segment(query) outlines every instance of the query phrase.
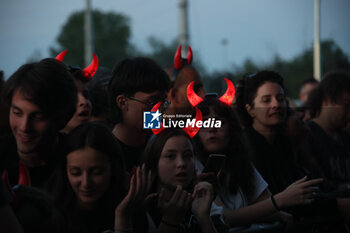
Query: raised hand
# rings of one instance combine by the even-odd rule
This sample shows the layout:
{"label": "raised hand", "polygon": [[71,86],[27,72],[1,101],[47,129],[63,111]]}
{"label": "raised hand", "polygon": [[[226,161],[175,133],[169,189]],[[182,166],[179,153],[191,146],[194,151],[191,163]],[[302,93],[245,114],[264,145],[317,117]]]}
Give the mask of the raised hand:
{"label": "raised hand", "polygon": [[147,195],[150,190],[152,181],[151,178],[151,171],[147,171],[145,164],[140,167],[136,168],[135,174],[131,176],[129,191],[125,197],[120,203],[117,207],[115,211],[115,226],[121,227],[122,226],[130,225],[130,217],[132,213],[137,207],[142,205]]}
{"label": "raised hand", "polygon": [[279,208],[282,208],[294,205],[303,204],[307,204],[311,202],[315,192],[319,189],[317,187],[313,187],[313,185],[317,184],[323,181],[323,179],[321,178],[306,181],[307,177],[306,176],[301,179],[298,180],[287,187],[284,191],[280,193],[275,195],[276,204],[277,204]]}
{"label": "raised hand", "polygon": [[193,198],[192,207],[192,211],[196,216],[198,220],[209,217],[210,213],[211,206],[214,194],[213,193],[213,187],[210,183],[206,182],[200,182],[195,186],[194,191],[192,197]]}
{"label": "raised hand", "polygon": [[160,208],[163,218],[163,220],[174,225],[175,225],[179,224],[186,214],[190,207],[192,202],[192,195],[186,191],[182,189],[181,185],[177,186],[176,190],[170,199],[171,200],[166,200],[166,191],[163,187],[161,190],[158,197],[158,207]]}

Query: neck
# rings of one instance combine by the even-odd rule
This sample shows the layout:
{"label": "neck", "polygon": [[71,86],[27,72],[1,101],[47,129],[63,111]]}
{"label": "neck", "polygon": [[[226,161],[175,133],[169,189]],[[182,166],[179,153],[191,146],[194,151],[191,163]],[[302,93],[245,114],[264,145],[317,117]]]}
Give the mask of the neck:
{"label": "neck", "polygon": [[336,132],[336,128],[332,127],[329,123],[327,119],[322,115],[320,113],[320,115],[314,118],[313,121],[319,125],[325,132],[331,136],[333,136]]}
{"label": "neck", "polygon": [[115,137],[127,145],[132,146],[140,146],[145,144],[147,139],[147,135],[145,131],[137,129],[138,128],[129,127],[123,123],[118,123],[118,124],[114,126],[112,133],[113,133]]}
{"label": "neck", "polygon": [[55,148],[55,146],[57,142],[57,137],[51,137],[47,136],[46,140],[40,144],[36,150],[30,153],[24,153],[18,150],[17,151],[19,157],[24,164],[28,167],[35,167],[44,166],[47,162],[47,161],[52,154]]}
{"label": "neck", "polygon": [[94,210],[96,207],[96,203],[83,203],[79,201],[78,200],[77,206],[78,204],[78,208],[80,208],[80,209],[89,211],[90,210]]}
{"label": "neck", "polygon": [[35,152],[28,154],[27,153],[25,154],[18,151],[18,153],[19,157],[25,166],[30,167],[37,167],[45,165],[47,163],[40,157],[39,153],[35,153]]}
{"label": "neck", "polygon": [[266,127],[268,126],[263,125],[256,121],[254,121],[252,127],[258,132],[270,143],[272,143],[272,142],[274,131],[271,127]]}

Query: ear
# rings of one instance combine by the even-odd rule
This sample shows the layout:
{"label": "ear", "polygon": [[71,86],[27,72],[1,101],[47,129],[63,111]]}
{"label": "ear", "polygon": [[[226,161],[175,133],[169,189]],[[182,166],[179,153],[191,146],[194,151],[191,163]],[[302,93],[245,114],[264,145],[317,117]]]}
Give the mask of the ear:
{"label": "ear", "polygon": [[251,108],[253,107],[249,104],[247,104],[246,103],[245,108],[249,115],[253,118],[255,117],[255,113],[254,108]]}
{"label": "ear", "polygon": [[327,96],[323,99],[322,103],[322,107],[323,106],[325,107],[331,104],[332,103],[331,99]]}
{"label": "ear", "polygon": [[175,104],[179,103],[178,96],[178,89],[173,87],[174,88],[171,88],[168,94],[168,98],[171,102],[171,103]]}
{"label": "ear", "polygon": [[129,110],[128,109],[128,100],[126,96],[122,95],[118,95],[116,98],[116,105],[123,111]]}

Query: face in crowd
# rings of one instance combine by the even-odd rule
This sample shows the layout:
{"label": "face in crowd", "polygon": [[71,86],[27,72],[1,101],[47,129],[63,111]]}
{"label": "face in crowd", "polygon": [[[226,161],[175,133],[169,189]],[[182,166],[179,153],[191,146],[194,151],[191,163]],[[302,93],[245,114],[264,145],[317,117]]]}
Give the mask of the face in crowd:
{"label": "face in crowd", "polygon": [[175,136],[169,138],[164,145],[158,163],[158,174],[159,184],[164,187],[171,189],[171,190],[176,189],[177,186],[180,185],[185,188],[190,185],[194,177],[195,172],[194,167],[194,152],[192,143],[189,138],[183,135]]}
{"label": "face in crowd", "polygon": [[286,100],[284,91],[282,87],[278,83],[272,82],[267,81],[260,86],[257,90],[255,97],[253,100],[252,104],[247,104],[246,109],[248,113],[253,119],[253,127],[262,128],[268,128],[273,127],[279,125],[285,121],[286,115]]}
{"label": "face in crowd", "polygon": [[82,81],[77,79],[75,79],[76,87],[77,85],[78,95],[78,102],[76,106],[76,110],[72,118],[70,119],[65,128],[69,131],[75,128],[81,124],[89,121],[91,116],[92,106],[91,102],[89,98],[89,93],[86,85],[87,84]]}
{"label": "face in crowd", "polygon": [[203,116],[203,121],[204,121],[210,118],[214,118],[221,121],[221,127],[219,128],[201,128],[198,133],[201,143],[203,146],[205,151],[209,153],[224,153],[227,148],[229,144],[230,137],[229,132],[229,123],[225,118],[220,116],[216,113],[212,107],[210,107],[209,110],[209,114],[205,116]]}
{"label": "face in crowd", "polygon": [[89,207],[89,205],[93,205],[97,201],[105,194],[108,189],[110,185],[111,175],[111,169],[110,162],[107,156],[91,147],[87,147],[85,148],[73,151],[67,155],[67,166],[66,170],[68,179],[71,186],[78,200],[78,203],[83,207]]}
{"label": "face in crowd", "polygon": [[117,97],[117,102],[119,106],[123,111],[124,115],[123,119],[125,124],[132,126],[130,127],[135,127],[139,129],[143,129],[143,112],[152,110],[150,109],[159,102],[163,102],[166,98],[166,94],[160,91],[156,91],[149,93],[138,91],[134,95],[130,97],[126,97],[125,95],[121,95]]}
{"label": "face in crowd", "polygon": [[46,114],[34,103],[26,96],[22,93],[21,89],[16,89],[13,94],[10,108],[10,112],[9,119],[11,128],[17,144],[17,149],[20,154],[30,154],[34,152],[38,152],[42,146],[45,146],[46,139],[51,138],[55,133],[57,129],[57,126],[54,119]]}

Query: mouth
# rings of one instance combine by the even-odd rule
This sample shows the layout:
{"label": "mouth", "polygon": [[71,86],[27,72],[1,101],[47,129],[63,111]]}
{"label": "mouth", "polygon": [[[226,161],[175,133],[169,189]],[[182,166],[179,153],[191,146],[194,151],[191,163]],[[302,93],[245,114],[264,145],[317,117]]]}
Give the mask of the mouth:
{"label": "mouth", "polygon": [[78,118],[83,121],[85,121],[89,120],[90,116],[89,112],[88,110],[84,110],[82,111],[78,114]]}
{"label": "mouth", "polygon": [[83,196],[88,197],[89,197],[93,196],[94,192],[93,190],[82,190],[78,192]]}
{"label": "mouth", "polygon": [[188,177],[187,173],[183,172],[179,172],[181,173],[177,173],[175,176],[175,179],[181,181],[187,181]]}
{"label": "mouth", "polygon": [[21,142],[26,143],[33,141],[35,138],[36,140],[36,136],[34,135],[33,135],[17,134]]}
{"label": "mouth", "polygon": [[217,137],[213,136],[208,138],[208,142],[216,142],[220,139]]}
{"label": "mouth", "polygon": [[283,116],[282,112],[276,111],[278,112],[274,112],[270,114],[269,113],[269,117],[277,117],[281,118]]}

